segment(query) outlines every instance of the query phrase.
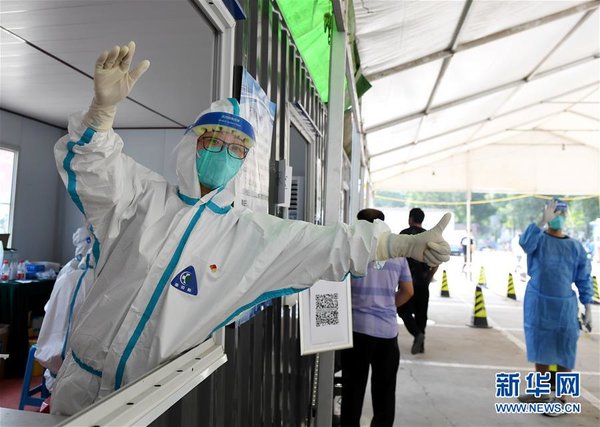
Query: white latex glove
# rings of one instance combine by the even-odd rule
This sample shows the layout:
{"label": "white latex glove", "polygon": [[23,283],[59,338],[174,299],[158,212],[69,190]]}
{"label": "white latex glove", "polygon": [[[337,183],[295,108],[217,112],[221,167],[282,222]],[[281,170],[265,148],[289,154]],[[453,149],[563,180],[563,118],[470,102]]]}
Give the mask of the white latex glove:
{"label": "white latex glove", "polygon": [[557,202],[556,200],[552,200],[546,207],[542,215],[542,217],[538,224],[539,227],[542,228],[551,220],[555,218],[557,215],[555,212]]}
{"label": "white latex glove", "polygon": [[116,46],[109,51],[104,51],[98,58],[95,65],[94,82],[94,98],[90,107],[84,118],[84,124],[98,131],[106,131],[110,129],[113,123],[117,104],[128,96],[139,77],[149,68],[150,64],[148,60],[141,61],[130,73],[129,69],[135,52],[135,44],[132,40],[127,46]]}
{"label": "white latex glove", "polygon": [[592,330],[592,319],[591,304],[585,304],[584,307],[585,307],[585,311],[582,318],[583,327],[589,332],[593,331]]}
{"label": "white latex glove", "polygon": [[451,217],[451,213],[446,213],[435,227],[425,232],[414,235],[408,235],[404,234],[398,235],[387,232],[380,235],[378,242],[376,260],[385,260],[390,258],[403,257],[413,258],[415,260],[427,263],[430,267],[435,267],[444,262],[449,260],[450,248],[449,244],[443,239],[442,232],[447,225]]}

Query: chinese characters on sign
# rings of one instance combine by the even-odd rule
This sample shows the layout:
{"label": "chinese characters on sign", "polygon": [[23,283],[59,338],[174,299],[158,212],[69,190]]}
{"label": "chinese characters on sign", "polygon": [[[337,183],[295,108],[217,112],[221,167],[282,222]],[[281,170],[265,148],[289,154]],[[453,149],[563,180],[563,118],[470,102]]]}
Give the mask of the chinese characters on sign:
{"label": "chinese characters on sign", "polygon": [[[495,384],[496,390],[495,397],[500,398],[513,398],[518,397],[521,380],[519,372],[508,373],[502,372],[495,375]],[[556,372],[556,397],[561,397],[565,396],[580,397],[580,372]],[[531,372],[525,376],[526,384],[525,393],[530,394],[536,397],[551,393],[551,373]]]}
{"label": "chinese characters on sign", "polygon": [[520,372],[501,372],[495,374],[495,397],[504,399],[518,397],[519,402],[495,402],[496,413],[503,414],[542,414],[550,416],[557,416],[565,414],[581,414],[581,402],[566,402],[565,397],[569,396],[573,398],[579,397],[581,392],[580,372],[555,372],[555,390],[552,386],[552,373],[531,372],[525,375],[525,386],[524,393],[532,397],[523,399],[519,394],[521,381]]}

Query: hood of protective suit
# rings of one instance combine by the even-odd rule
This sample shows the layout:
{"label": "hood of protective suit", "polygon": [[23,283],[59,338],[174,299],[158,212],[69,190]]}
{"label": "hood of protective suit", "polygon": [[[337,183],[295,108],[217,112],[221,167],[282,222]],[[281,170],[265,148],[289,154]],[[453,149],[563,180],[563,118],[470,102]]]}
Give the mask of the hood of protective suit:
{"label": "hood of protective suit", "polygon": [[88,226],[80,227],[76,230],[72,237],[72,241],[75,248],[75,255],[74,259],[76,263],[73,267],[76,268],[78,267],[83,269],[86,265],[86,254],[91,251],[92,247],[92,234],[89,229],[89,224]]}
{"label": "hood of protective suit", "polygon": [[[196,148],[197,134],[191,131],[192,125],[191,125],[176,148],[177,169],[177,173],[180,197],[188,203],[194,203],[201,198],[200,184],[198,180],[196,165]],[[248,119],[240,115],[240,110],[238,102],[234,97],[213,102],[209,108],[201,113],[196,120],[206,114],[212,112],[223,112],[239,116],[248,122]],[[229,187],[234,180],[233,178],[225,187]]]}

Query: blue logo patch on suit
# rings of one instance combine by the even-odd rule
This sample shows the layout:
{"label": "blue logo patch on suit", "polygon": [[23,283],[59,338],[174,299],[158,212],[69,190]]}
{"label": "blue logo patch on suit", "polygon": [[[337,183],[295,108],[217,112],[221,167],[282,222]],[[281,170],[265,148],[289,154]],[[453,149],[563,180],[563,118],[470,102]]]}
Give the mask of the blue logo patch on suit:
{"label": "blue logo patch on suit", "polygon": [[189,266],[177,274],[171,282],[171,286],[172,286],[178,290],[191,295],[198,295],[198,290],[195,271],[193,266]]}

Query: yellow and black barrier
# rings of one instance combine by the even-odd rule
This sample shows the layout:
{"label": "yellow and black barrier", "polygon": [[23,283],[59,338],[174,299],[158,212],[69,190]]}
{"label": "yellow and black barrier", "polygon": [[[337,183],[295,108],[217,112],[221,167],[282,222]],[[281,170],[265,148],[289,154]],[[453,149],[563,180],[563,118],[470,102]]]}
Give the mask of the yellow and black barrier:
{"label": "yellow and black barrier", "polygon": [[592,277],[593,285],[593,293],[594,291],[593,300],[594,304],[600,304],[600,293],[599,293],[597,277],[595,276]]}
{"label": "yellow and black barrier", "polygon": [[475,294],[475,301],[473,315],[469,326],[479,328],[489,328],[487,321],[487,317],[483,293],[480,286],[477,284]]}
{"label": "yellow and black barrier", "polygon": [[486,278],[485,273],[483,265],[480,269],[480,272],[477,286],[485,288],[487,288]]}
{"label": "yellow and black barrier", "polygon": [[558,371],[558,365],[554,364],[553,365],[549,365],[548,370],[549,373],[550,371],[551,377],[550,381],[552,389],[553,390],[555,390],[556,378],[556,374]]}
{"label": "yellow and black barrier", "polygon": [[512,299],[515,300],[517,299],[516,296],[514,285],[513,277],[512,273],[509,273],[508,278],[507,293],[507,297]]}
{"label": "yellow and black barrier", "polygon": [[441,293],[441,297],[450,297],[448,285],[447,273],[446,270],[443,270],[442,279]]}

